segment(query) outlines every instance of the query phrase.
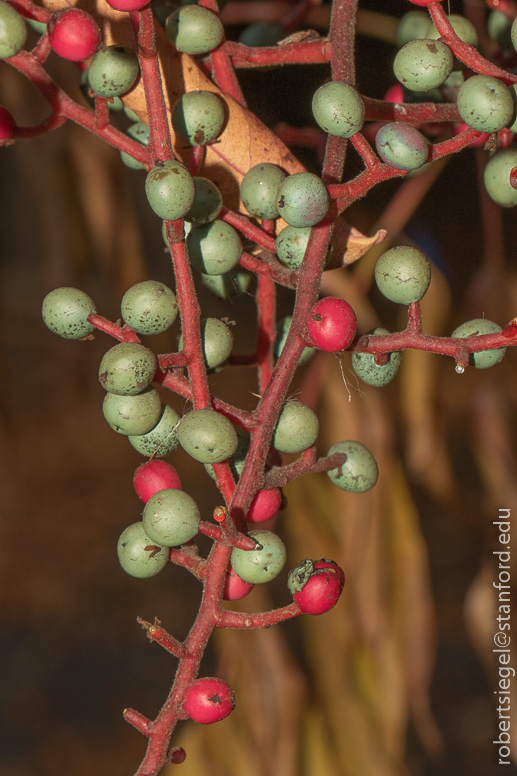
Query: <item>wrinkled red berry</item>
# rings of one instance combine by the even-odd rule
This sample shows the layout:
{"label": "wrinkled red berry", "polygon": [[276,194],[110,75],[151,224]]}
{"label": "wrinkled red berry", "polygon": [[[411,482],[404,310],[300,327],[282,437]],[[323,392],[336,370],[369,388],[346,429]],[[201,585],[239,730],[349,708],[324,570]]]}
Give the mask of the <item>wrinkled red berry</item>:
{"label": "wrinkled red berry", "polygon": [[259,523],[267,521],[275,515],[280,508],[282,501],[282,495],[279,488],[272,488],[257,492],[252,501],[250,507],[246,516],[246,520],[251,523]]}
{"label": "wrinkled red berry", "polygon": [[247,582],[241,579],[235,572],[231,566],[230,566],[227,573],[223,595],[224,600],[228,600],[232,601],[239,600],[245,597],[254,587],[253,583]]}
{"label": "wrinkled red berry", "polygon": [[183,702],[183,709],[193,721],[203,724],[210,724],[221,720],[230,714],[235,705],[235,699],[232,689],[224,681],[211,677],[194,680],[185,690]]}
{"label": "wrinkled red berry", "polygon": [[335,606],[341,594],[345,580],[344,572],[335,562],[325,559],[314,561],[307,559],[289,573],[288,586],[294,601],[304,613],[315,615],[325,613]]}
{"label": "wrinkled red berry", "polygon": [[307,328],[309,336],[313,344],[320,349],[329,352],[339,352],[344,350],[350,345],[354,338],[356,330],[356,316],[350,305],[342,299],[331,297],[327,297],[318,301],[310,313]]}
{"label": "wrinkled red berry", "polygon": [[154,459],[144,463],[137,468],[134,474],[133,483],[136,493],[143,502],[147,503],[151,497],[161,490],[168,489],[181,489],[181,482],[178,474],[173,466],[162,460]]}
{"label": "wrinkled red berry", "polygon": [[99,46],[101,39],[100,29],[91,15],[76,8],[72,8],[52,13],[48,25],[48,34],[50,43],[54,51],[61,57],[70,61],[82,61],[92,56]]}

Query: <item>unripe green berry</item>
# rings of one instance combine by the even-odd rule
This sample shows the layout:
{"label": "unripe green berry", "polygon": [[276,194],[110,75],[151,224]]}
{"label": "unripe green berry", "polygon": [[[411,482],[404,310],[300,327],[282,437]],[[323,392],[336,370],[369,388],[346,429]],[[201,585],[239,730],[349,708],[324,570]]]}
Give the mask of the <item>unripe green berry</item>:
{"label": "unripe green berry", "polygon": [[319,431],[319,422],[315,413],[307,406],[297,401],[287,401],[280,413],[273,437],[273,446],[281,452],[290,453],[302,452],[312,446],[316,441]]}
{"label": "unripe green berry", "polygon": [[120,395],[135,395],[142,392],[152,382],[157,366],[157,358],[151,351],[142,345],[135,343],[120,343],[112,348],[104,355],[99,368],[99,380],[106,391]]}
{"label": "unripe green berry", "polygon": [[246,292],[250,284],[252,277],[251,273],[244,269],[237,268],[226,273],[219,275],[213,275],[201,274],[201,281],[204,286],[221,299],[230,299]]}
{"label": "unripe green berry", "polygon": [[403,46],[396,55],[393,67],[396,78],[405,86],[413,91],[427,91],[443,84],[452,72],[454,59],[450,50],[445,43],[425,38],[410,41]]}
{"label": "unripe green berry", "polygon": [[165,220],[173,221],[184,217],[193,204],[195,189],[192,177],[185,166],[179,162],[172,160],[168,160],[157,165],[149,171],[146,177],[145,188],[148,201],[153,211],[161,218]]}
{"label": "unripe green berry", "polygon": [[459,89],[457,100],[458,111],[463,121],[477,131],[490,133],[498,131],[511,123],[514,111],[514,105],[511,92],[503,83],[493,77],[477,75],[468,79]]}
{"label": "unripe green berry", "polygon": [[410,171],[420,168],[427,160],[429,153],[429,148],[426,138],[415,128],[402,122],[392,122],[384,125],[378,130],[375,140],[376,148],[383,161],[393,168]]}
{"label": "unripe green berry", "polygon": [[235,452],[238,442],[234,426],[225,416],[211,409],[203,409],[192,411],[183,417],[177,429],[177,436],[182,447],[192,458],[203,463],[218,463],[231,457]]}
{"label": "unripe green berry", "polygon": [[408,304],[420,301],[429,287],[431,276],[431,267],[429,262],[422,252],[409,246],[398,246],[385,252],[377,262],[375,270],[375,278],[377,286],[383,295],[391,301],[401,304]]}
{"label": "unripe green berry", "polygon": [[[450,14],[447,18],[457,36],[466,44],[477,48],[478,44],[478,37],[475,26],[466,18],[458,14]],[[430,22],[425,37],[429,39],[439,39],[441,36],[433,22]]]}
{"label": "unripe green berry", "polygon": [[214,221],[217,217],[223,204],[223,198],[218,188],[208,179],[201,177],[193,177],[195,189],[193,205],[185,216],[186,221],[199,225],[203,225]]}
{"label": "unripe green berry", "polygon": [[[352,367],[356,375],[364,382],[372,386],[381,387],[389,383],[396,375],[400,366],[401,360],[401,356],[400,352],[396,351],[388,354],[388,361],[384,364],[380,365],[375,362],[375,357],[373,354],[352,352]],[[385,335],[390,333],[386,329],[378,327],[366,333],[369,335]]]}
{"label": "unripe green berry", "polygon": [[397,47],[400,48],[412,40],[424,38],[428,37],[426,33],[429,27],[429,14],[424,11],[410,11],[403,15],[400,20],[397,28],[396,41]]}
{"label": "unripe green berry", "polygon": [[[482,335],[495,333],[499,333],[503,330],[495,322],[482,318],[463,323],[454,330],[451,336],[457,338],[465,338],[474,335]],[[500,362],[506,353],[506,348],[498,348],[493,350],[480,351],[471,353],[469,360],[469,364],[479,369],[483,369],[488,368]]]}
{"label": "unripe green berry", "polygon": [[149,335],[162,333],[168,329],[176,319],[178,312],[178,307],[175,295],[169,288],[162,283],[150,280],[141,282],[130,287],[123,296],[121,304],[121,314],[124,322],[139,334]]}
{"label": "unripe green berry", "polygon": [[[134,139],[143,145],[148,145],[149,139],[149,130],[148,125],[141,121],[137,121],[127,129],[127,134]],[[145,169],[144,165],[122,150],[120,154],[122,162],[131,169],[140,170]]]}
{"label": "unripe green berry", "polygon": [[245,174],[240,187],[240,194],[242,201],[248,212],[253,217],[265,220],[277,219],[279,215],[276,200],[276,196],[278,189],[287,176],[285,172],[276,165],[269,163],[261,163],[253,167]]}
{"label": "unripe green berry", "polygon": [[190,495],[179,489],[164,489],[152,496],[145,506],[142,519],[143,525],[146,533],[153,541],[166,547],[174,547],[183,544],[191,539],[197,534],[200,520],[200,513],[197,505]]}
{"label": "unripe green berry", "polygon": [[490,197],[498,204],[504,207],[513,207],[517,205],[517,190],[512,187],[510,181],[510,174],[512,169],[517,166],[517,148],[512,147],[498,151],[491,157],[486,165],[483,176],[485,188]]}
{"label": "unripe green berry", "polygon": [[249,25],[244,29],[239,38],[239,42],[247,46],[254,47],[266,47],[276,45],[286,34],[282,26],[279,24],[268,22],[256,22]]}
{"label": "unripe green berry", "polygon": [[176,428],[181,418],[170,405],[163,405],[161,415],[156,425],[148,432],[142,435],[129,435],[128,439],[131,444],[138,452],[147,457],[163,457],[168,455],[176,449],[179,443],[177,437]]}
{"label": "unripe green berry", "polygon": [[176,10],[167,18],[165,26],[167,37],[177,50],[190,55],[199,55],[208,53],[218,46],[222,42],[224,35],[224,28],[218,17],[212,12],[207,9],[194,5],[189,5]]}
{"label": "unripe green berry", "polygon": [[94,328],[87,320],[88,316],[96,312],[93,300],[86,294],[79,289],[65,287],[52,290],[44,299],[42,307],[42,315],[45,325],[54,333],[64,338],[76,340],[90,335]]}
{"label": "unripe green berry", "polygon": [[0,59],[9,58],[19,53],[24,47],[27,35],[27,30],[24,19],[18,11],[6,2],[0,0]]}
{"label": "unripe green berry", "polygon": [[311,227],[304,227],[300,228],[288,226],[281,230],[276,239],[276,250],[279,261],[285,266],[291,269],[298,269],[302,264],[309,239],[311,231]]}
{"label": "unripe green berry", "polygon": [[218,95],[212,92],[199,90],[187,92],[180,97],[173,106],[171,118],[174,130],[182,140],[194,146],[205,145],[212,143],[220,132],[224,123],[225,117],[224,108],[222,100]]}
{"label": "unripe green berry", "polygon": [[[228,459],[228,463],[235,481],[238,481],[242,473],[249,447],[250,441],[250,433],[236,426],[235,426],[238,442],[237,447],[233,455]],[[204,467],[212,480],[216,481],[215,473],[212,464],[204,464]]]}
{"label": "unripe green berry", "polygon": [[[277,335],[274,345],[274,357],[278,359],[283,351],[292,322],[292,316],[287,316],[276,323],[276,331]],[[317,350],[317,348],[309,347],[305,347],[302,352],[299,358],[298,363],[299,366],[307,363]]]}
{"label": "unripe green berry", "polygon": [[320,222],[326,214],[329,206],[329,197],[327,189],[322,180],[312,173],[300,172],[287,177],[278,189],[276,202],[280,216],[291,226],[300,227],[310,227]]}
{"label": "unripe green berry", "polygon": [[517,52],[517,23],[515,19],[514,20],[511,29],[511,41],[514,48]]}
{"label": "unripe green berry", "polygon": [[149,578],[159,573],[168,562],[169,551],[167,547],[155,545],[146,533],[142,522],[138,522],[125,529],[118,540],[117,551],[120,564],[124,571],[132,576],[139,578]]}
{"label": "unripe green berry", "polygon": [[[208,369],[212,369],[224,363],[230,355],[233,345],[233,336],[228,326],[220,320],[213,318],[209,318],[201,321],[201,337],[203,353],[206,365]],[[183,335],[178,344],[178,349],[182,351],[183,345]]]}
{"label": "unripe green berry", "polygon": [[488,19],[487,28],[488,34],[491,39],[497,42],[503,51],[507,51],[511,50],[512,43],[511,34],[512,23],[504,13],[496,10],[492,10],[489,15]]}
{"label": "unripe green berry", "polygon": [[328,476],[335,485],[343,490],[354,493],[362,493],[368,491],[376,484],[378,477],[378,468],[374,457],[365,445],[356,441],[342,441],[332,446],[328,452],[328,456],[338,453],[343,453],[347,455],[347,459],[341,467],[327,471]]}
{"label": "unripe green berry", "polygon": [[328,134],[344,138],[349,138],[361,130],[364,122],[365,107],[359,93],[351,86],[340,81],[333,81],[320,87],[313,96],[312,105],[312,112],[317,123]]}
{"label": "unripe green berry", "polygon": [[139,68],[137,56],[131,49],[117,46],[100,47],[95,55],[88,69],[88,81],[93,92],[99,97],[108,98],[122,95],[132,87],[136,80],[139,73]]}
{"label": "unripe green berry", "polygon": [[193,227],[187,238],[187,247],[191,264],[196,269],[204,274],[211,275],[220,275],[230,271],[238,264],[242,251],[242,245],[237,231],[231,226],[222,220],[217,219],[211,223]]}
{"label": "unripe green berry", "polygon": [[161,415],[161,403],[159,395],[154,388],[149,387],[139,395],[129,396],[123,396],[110,393],[106,394],[103,404],[103,413],[106,420],[113,430],[123,435],[136,435],[145,434],[155,427]]}
{"label": "unripe green berry", "polygon": [[277,535],[269,531],[254,530],[248,533],[259,545],[257,549],[249,551],[233,548],[231,555],[231,566],[235,572],[242,580],[255,584],[265,583],[275,578],[285,565],[286,557],[285,545]]}

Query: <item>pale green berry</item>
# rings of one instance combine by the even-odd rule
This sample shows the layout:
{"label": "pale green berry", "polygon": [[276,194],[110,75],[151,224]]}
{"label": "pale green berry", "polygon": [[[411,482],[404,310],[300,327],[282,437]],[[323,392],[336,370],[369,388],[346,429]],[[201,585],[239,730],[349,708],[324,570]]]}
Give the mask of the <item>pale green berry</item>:
{"label": "pale green berry", "polygon": [[0,59],[9,58],[19,53],[23,48],[25,44],[27,35],[27,30],[24,19],[18,11],[6,2],[0,0]]}
{"label": "pale green berry", "polygon": [[496,132],[510,124],[513,118],[514,106],[512,95],[509,89],[497,79],[487,76],[476,75],[465,81],[458,91],[457,103],[458,111],[463,121],[477,131],[490,133]]}
{"label": "pale green berry", "polygon": [[304,227],[300,228],[288,226],[281,230],[276,239],[276,250],[279,261],[285,266],[291,269],[298,269],[302,264],[311,232],[311,227]]}
{"label": "pale green berry", "polygon": [[402,16],[397,27],[396,42],[398,48],[400,48],[412,40],[429,37],[426,34],[429,27],[429,14],[424,11],[413,10],[408,12]]}
{"label": "pale green berry", "polygon": [[286,560],[286,549],[281,539],[273,532],[261,530],[250,531],[248,535],[258,543],[257,549],[248,551],[234,548],[231,554],[231,566],[237,575],[246,582],[257,584],[269,582],[277,576],[284,567]]}
{"label": "pale green berry", "polygon": [[414,127],[402,122],[391,122],[382,126],[378,131],[375,138],[376,149],[383,161],[393,168],[409,171],[419,169],[426,161],[429,154],[429,147],[426,138]]}
{"label": "pale green berry", "polygon": [[340,442],[332,446],[328,452],[328,456],[338,453],[344,453],[348,457],[341,467],[327,471],[328,476],[335,485],[343,490],[354,493],[362,493],[368,491],[376,484],[378,477],[378,468],[375,459],[366,446],[359,442],[350,440]]}
{"label": "pale green berry", "polygon": [[207,9],[194,5],[189,5],[178,9],[167,17],[165,28],[167,37],[177,50],[190,55],[199,55],[208,53],[218,46],[222,42],[224,35],[224,28],[217,15]]}
{"label": "pale green berry", "polygon": [[242,244],[236,230],[224,221],[217,219],[211,223],[193,227],[187,238],[187,247],[191,264],[196,269],[204,274],[211,275],[221,275],[233,269],[238,263],[242,253]]}
{"label": "pale green berry", "polygon": [[231,457],[235,452],[238,442],[234,426],[225,416],[211,409],[203,409],[192,411],[183,417],[177,428],[177,436],[182,447],[192,458],[203,463],[218,463]]}
{"label": "pale green berry", "polygon": [[110,393],[106,394],[103,404],[103,414],[110,427],[116,432],[127,436],[145,434],[155,427],[161,415],[161,402],[158,392],[153,388],[149,387],[139,394],[132,396],[123,396]]}
{"label": "pale green berry", "polygon": [[254,217],[265,220],[277,219],[279,215],[276,200],[276,195],[279,187],[286,178],[286,173],[276,165],[269,163],[262,163],[252,167],[245,175],[241,183],[240,190],[241,199],[249,214]]}
{"label": "pale green berry", "polygon": [[501,206],[509,208],[517,205],[517,190],[512,187],[510,181],[510,176],[511,170],[517,166],[517,148],[511,147],[496,152],[489,160],[486,165],[483,176],[485,188],[491,199]]}
{"label": "pale green berry", "polygon": [[279,415],[273,438],[273,446],[281,452],[290,453],[296,453],[304,451],[315,443],[319,432],[319,422],[315,413],[307,406],[297,401],[289,400],[283,407]]}
{"label": "pale green berry", "polygon": [[279,214],[289,225],[297,227],[308,227],[313,226],[321,221],[327,213],[330,201],[327,189],[322,180],[312,173],[300,172],[287,177],[277,191],[276,202]]}
{"label": "pale green berry", "polygon": [[104,389],[111,393],[122,395],[135,395],[142,392],[151,383],[157,368],[157,358],[148,348],[136,343],[120,343],[112,348],[104,355],[99,368],[99,380]]}
{"label": "pale green berry", "polygon": [[[401,356],[400,352],[396,351],[388,354],[388,359],[386,363],[381,365],[377,364],[373,354],[352,352],[352,367],[355,373],[363,382],[376,387],[381,387],[391,382],[396,375],[399,369],[401,361]],[[385,335],[389,334],[388,330],[378,327],[367,332],[367,335]]]}
{"label": "pale green berry", "polygon": [[[233,345],[233,336],[229,328],[220,320],[213,318],[209,318],[201,321],[201,335],[202,347],[206,365],[208,369],[212,369],[224,363],[231,353]],[[183,346],[183,335],[178,344],[178,350],[182,350]]]}
{"label": "pale green berry", "polygon": [[185,221],[198,225],[203,225],[214,221],[217,217],[223,204],[222,196],[218,188],[209,180],[205,178],[195,176],[193,179],[195,188],[194,199],[192,206],[185,216]]}
{"label": "pale green berry", "polygon": [[172,221],[182,218],[187,214],[193,204],[195,189],[192,177],[185,166],[179,162],[172,159],[158,164],[149,171],[146,177],[145,188],[147,199],[153,211],[162,219]]}
{"label": "pale green berry", "polygon": [[446,43],[425,38],[410,41],[403,46],[396,55],[393,67],[396,78],[405,86],[413,91],[427,91],[441,85],[450,75],[453,69],[454,58]]}
{"label": "pale green berry", "polygon": [[365,109],[363,101],[355,88],[340,81],[333,81],[320,87],[313,96],[312,105],[312,112],[317,123],[328,134],[344,138],[349,138],[361,130],[364,122]]}
{"label": "pale green berry", "polygon": [[191,496],[179,489],[163,489],[152,496],[145,506],[143,513],[143,525],[146,533],[153,541],[166,547],[174,547],[186,543],[197,534],[200,520],[200,514],[197,504]]}
{"label": "pale green berry", "polygon": [[[238,442],[237,447],[232,457],[228,459],[228,463],[235,481],[238,481],[242,473],[250,443],[250,433],[236,426],[235,426]],[[205,469],[211,478],[215,481],[216,479],[213,467],[211,464],[204,464]]]}
{"label": "pale green berry", "polygon": [[95,55],[88,69],[88,81],[93,92],[99,97],[108,98],[119,96],[128,91],[134,84],[139,73],[138,57],[131,49],[118,46],[100,47]]}
{"label": "pale green berry", "polygon": [[375,270],[375,278],[377,286],[383,295],[391,301],[400,304],[408,304],[420,301],[425,294],[429,286],[431,278],[431,265],[423,253],[415,248],[407,246],[398,246],[385,252],[377,262]]}
{"label": "pale green berry", "polygon": [[124,322],[139,334],[149,335],[162,333],[172,325],[176,318],[179,310],[175,295],[172,290],[160,282],[151,280],[141,282],[130,287],[123,296],[121,304],[121,314]]}
{"label": "pale green berry", "polygon": [[177,438],[176,429],[181,417],[176,413],[174,409],[168,405],[163,405],[161,415],[157,423],[150,431],[145,434],[139,435],[129,435],[128,439],[132,446],[141,454],[148,457],[163,457],[168,455],[176,449],[179,443]]}
{"label": "pale green berry", "polygon": [[251,273],[247,270],[238,267],[221,275],[213,275],[201,274],[201,281],[204,286],[221,299],[231,299],[247,292],[252,278]]}
{"label": "pale green berry", "polygon": [[[499,333],[503,330],[495,322],[482,318],[463,323],[454,330],[451,336],[457,338],[464,338],[475,335],[482,335],[495,333]],[[506,347],[490,350],[480,351],[471,353],[469,360],[469,364],[479,369],[484,369],[493,366],[501,361],[506,352]]]}
{"label": "pale green berry", "polygon": [[52,290],[44,299],[42,307],[42,315],[44,323],[52,332],[66,339],[80,339],[92,333],[94,327],[87,320],[88,316],[97,312],[93,301],[85,292],[74,288],[65,287]]}
{"label": "pale green berry", "polygon": [[[452,14],[447,17],[454,31],[461,41],[468,45],[472,46],[476,48],[478,45],[478,37],[475,26],[467,19],[465,17],[458,14]],[[422,36],[429,39],[439,39],[441,36],[434,24],[435,23],[430,22],[425,36]]]}
{"label": "pale green berry", "polygon": [[[138,121],[131,125],[127,130],[128,135],[143,145],[148,145],[149,139],[149,130],[148,125],[141,121]],[[121,151],[120,153],[121,159],[125,165],[131,169],[140,170],[145,169],[144,165],[125,152]],[[115,98],[119,100],[121,98]]]}
{"label": "pale green berry", "polygon": [[142,522],[138,522],[125,529],[118,540],[117,551],[120,564],[124,571],[130,575],[139,578],[149,578],[159,573],[168,562],[169,549],[155,544],[147,535]]}
{"label": "pale green berry", "polygon": [[171,119],[174,130],[183,141],[194,146],[205,145],[212,143],[220,132],[225,120],[224,104],[219,96],[213,92],[198,90],[184,93],[175,103],[172,110]]}

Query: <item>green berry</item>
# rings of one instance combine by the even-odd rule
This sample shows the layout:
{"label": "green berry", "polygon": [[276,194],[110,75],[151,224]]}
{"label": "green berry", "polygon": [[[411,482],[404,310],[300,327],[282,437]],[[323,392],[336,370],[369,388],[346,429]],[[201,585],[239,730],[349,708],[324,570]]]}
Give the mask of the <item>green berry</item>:
{"label": "green berry", "polygon": [[470,78],[460,87],[457,98],[458,111],[463,121],[477,131],[490,133],[498,131],[511,123],[514,111],[514,105],[511,91],[502,83],[493,77],[477,75]]}
{"label": "green berry", "polygon": [[508,88],[512,97],[513,103],[514,103],[514,107],[512,119],[512,123],[508,124],[508,129],[515,134],[517,131],[517,84],[513,83]]}
{"label": "green berry", "polygon": [[47,31],[47,24],[33,19],[25,18],[25,21],[29,27],[30,27],[40,35]]}
{"label": "green berry", "polygon": [[204,145],[212,143],[220,132],[225,120],[224,106],[220,97],[215,93],[208,91],[190,91],[181,96],[174,105],[171,118],[173,127],[178,136],[184,141],[194,146]]}
{"label": "green berry", "polygon": [[269,582],[279,574],[286,562],[286,551],[285,546],[279,537],[272,532],[260,530],[249,531],[249,535],[260,545],[255,550],[247,551],[236,548],[232,550],[230,563],[234,571],[242,580],[255,584],[259,584]]}
{"label": "green berry", "polygon": [[207,9],[194,5],[188,5],[174,11],[166,20],[165,29],[168,38],[178,51],[192,55],[200,55],[205,54],[213,50],[222,42],[224,35],[224,28],[217,15]]}
{"label": "green berry", "polygon": [[300,228],[288,226],[281,230],[276,239],[276,250],[279,261],[285,266],[291,269],[298,269],[302,264],[311,232],[311,227],[304,227]]}
{"label": "green berry", "polygon": [[[235,426],[238,442],[237,447],[233,455],[228,459],[228,463],[235,481],[238,481],[242,473],[249,447],[250,441],[250,433],[236,426]],[[211,464],[204,464],[205,469],[211,478],[215,481],[216,479],[213,467]]]}
{"label": "green berry", "polygon": [[517,23],[515,19],[514,20],[511,27],[511,41],[514,49],[517,51]]}
{"label": "green berry", "polygon": [[53,290],[44,298],[42,308],[42,315],[44,323],[52,332],[66,339],[80,339],[90,334],[95,329],[87,320],[89,315],[96,313],[94,302],[88,295],[78,289],[65,287]]}
{"label": "green berry", "polygon": [[485,188],[490,197],[498,204],[504,207],[513,207],[517,205],[517,190],[512,187],[510,183],[510,173],[513,168],[517,166],[517,148],[513,147],[498,151],[491,157],[486,165],[483,176]]}
{"label": "green berry", "polygon": [[157,358],[151,351],[142,345],[134,343],[121,343],[111,348],[104,356],[99,367],[99,380],[106,391],[120,395],[135,395],[142,392],[152,382],[157,366]]}
{"label": "green berry", "polygon": [[214,294],[224,300],[233,298],[247,292],[252,278],[251,273],[244,269],[238,268],[221,275],[213,275],[201,274],[201,283]]}
{"label": "green berry", "polygon": [[130,287],[123,296],[121,304],[121,314],[124,322],[139,334],[149,335],[162,333],[168,329],[176,319],[178,312],[178,307],[175,294],[165,285],[157,281],[144,281]]}
{"label": "green berry", "polygon": [[200,520],[200,513],[197,505],[190,495],[179,489],[164,489],[152,496],[145,506],[143,513],[143,525],[146,533],[153,541],[166,547],[174,547],[183,544],[191,539],[197,534]]}
{"label": "green berry", "polygon": [[378,131],[375,138],[376,148],[383,161],[393,168],[410,171],[420,168],[427,160],[429,153],[429,147],[426,138],[415,128],[403,122],[393,122],[383,125]]}
{"label": "green berry", "polygon": [[180,420],[179,416],[170,405],[163,405],[162,412],[160,417],[157,423],[148,433],[140,435],[129,435],[128,438],[130,443],[138,452],[147,457],[163,457],[168,455],[176,449],[179,444],[176,433],[176,428]]}
{"label": "green berry", "polygon": [[[212,369],[224,363],[229,356],[233,347],[233,336],[229,328],[220,320],[213,318],[209,318],[201,321],[201,336],[203,352],[207,368]],[[183,337],[181,337],[177,348],[182,351],[183,345]]]}
{"label": "green berry", "polygon": [[199,225],[203,225],[214,221],[217,217],[223,204],[222,196],[218,188],[208,179],[201,177],[193,177],[195,190],[193,203],[190,209],[185,216],[186,221]]}
{"label": "green berry", "polygon": [[177,429],[178,438],[182,447],[192,458],[203,463],[218,463],[228,459],[235,453],[238,442],[234,426],[225,416],[211,409],[193,410],[183,417]]}
{"label": "green berry", "polygon": [[316,441],[319,431],[319,422],[315,413],[307,406],[297,401],[288,401],[282,409],[274,432],[273,445],[279,452],[292,453],[299,453],[312,446]]}
{"label": "green berry", "polygon": [[0,0],[0,59],[9,58],[19,53],[24,47],[27,35],[27,29],[23,17],[10,5],[2,0]]}
{"label": "green berry", "polygon": [[211,275],[220,275],[230,271],[238,264],[242,251],[242,245],[237,231],[231,226],[222,220],[217,219],[210,224],[193,227],[187,238],[187,246],[190,260],[193,267],[204,274]]}
{"label": "green berry", "polygon": [[[149,128],[143,121],[138,121],[131,125],[127,130],[128,135],[143,145],[147,145],[149,141]],[[125,152],[121,151],[120,155],[123,162],[129,168],[137,170],[145,169],[144,165]]]}
{"label": "green berry", "polygon": [[138,76],[139,68],[137,56],[131,49],[117,46],[108,46],[100,49],[95,55],[88,69],[88,81],[93,92],[99,97],[108,98],[122,95],[132,87]]}
{"label": "green berry", "polygon": [[424,11],[416,11],[410,11],[403,15],[400,20],[397,28],[396,39],[396,44],[399,49],[412,40],[429,37],[426,34],[429,27],[429,14]]}
{"label": "green berry", "polygon": [[375,275],[376,284],[383,295],[391,301],[401,304],[408,304],[420,301],[429,287],[431,276],[431,267],[429,262],[422,252],[414,248],[406,246],[398,246],[387,251],[380,257],[376,264]]}
{"label": "green berry", "polygon": [[158,164],[147,173],[145,185],[146,196],[153,211],[162,219],[172,221],[182,218],[187,214],[193,203],[195,190],[193,179],[185,166],[179,162],[172,160],[168,160]]}
{"label": "green berry", "polygon": [[[276,330],[277,334],[274,346],[274,352],[275,358],[279,358],[284,348],[292,321],[292,316],[287,316],[276,323]],[[302,352],[298,361],[298,365],[302,365],[308,362],[318,348],[309,347],[305,347]]]}
{"label": "green berry", "polygon": [[[499,333],[503,330],[496,323],[486,319],[481,318],[472,320],[462,324],[454,330],[451,336],[457,338],[465,338],[471,335],[482,335],[494,333]],[[475,352],[470,354],[469,364],[479,369],[483,369],[491,367],[501,361],[506,352],[506,348],[498,348],[493,350],[481,351]]]}
{"label": "green berry", "polygon": [[450,50],[445,43],[425,38],[410,41],[403,46],[396,55],[393,67],[396,78],[405,86],[413,91],[427,91],[443,84],[452,72],[454,59]]}
{"label": "green berry", "polygon": [[269,220],[278,218],[278,210],[276,202],[276,195],[279,187],[286,178],[286,173],[276,165],[269,163],[261,163],[253,167],[245,174],[240,187],[240,194],[243,204],[250,215],[260,219]]}
{"label": "green berry", "polygon": [[320,222],[326,214],[329,206],[329,196],[325,185],[322,180],[312,173],[300,172],[287,177],[278,189],[276,202],[280,216],[291,226],[300,227],[310,227]]}
{"label": "green berry", "polygon": [[280,24],[265,22],[257,22],[249,25],[244,29],[239,38],[239,42],[250,47],[262,47],[275,46],[286,34],[283,28]]}
{"label": "green berry", "polygon": [[[355,373],[363,382],[376,387],[381,387],[391,382],[396,375],[400,366],[401,360],[401,356],[400,352],[396,351],[388,354],[388,359],[386,363],[382,365],[376,364],[374,354],[352,352],[352,367]],[[390,333],[386,329],[378,327],[367,332],[367,335],[385,335]]]}
{"label": "green berry", "polygon": [[106,393],[103,404],[103,413],[106,420],[112,429],[121,435],[136,435],[145,434],[155,427],[161,415],[161,402],[158,392],[153,388],[149,387],[139,395],[127,396]]}
{"label": "green berry", "polygon": [[346,461],[341,467],[327,471],[328,476],[335,485],[343,490],[354,493],[362,493],[368,491],[376,484],[378,477],[378,468],[374,457],[365,445],[356,441],[342,441],[332,446],[328,452],[328,456],[338,453],[343,453],[347,455]]}
{"label": "green berry", "polygon": [[365,107],[360,95],[353,87],[340,81],[333,81],[320,87],[313,96],[312,105],[312,112],[317,123],[324,131],[333,136],[348,138],[360,131],[364,122]]}
{"label": "green berry", "polygon": [[118,540],[117,551],[120,564],[124,571],[130,575],[139,578],[147,578],[158,574],[168,562],[169,551],[167,547],[155,545],[145,532],[143,522],[138,522],[125,529]]}
{"label": "green berry", "polygon": [[[457,36],[466,44],[477,48],[478,44],[478,36],[474,25],[467,19],[463,16],[456,14],[450,14],[447,18]],[[429,39],[439,39],[441,36],[434,24],[431,22],[428,27],[425,37]]]}
{"label": "green berry", "polygon": [[512,44],[511,33],[512,23],[504,13],[496,10],[492,10],[489,15],[488,19],[487,28],[488,34],[491,39],[497,42],[503,51],[510,51]]}

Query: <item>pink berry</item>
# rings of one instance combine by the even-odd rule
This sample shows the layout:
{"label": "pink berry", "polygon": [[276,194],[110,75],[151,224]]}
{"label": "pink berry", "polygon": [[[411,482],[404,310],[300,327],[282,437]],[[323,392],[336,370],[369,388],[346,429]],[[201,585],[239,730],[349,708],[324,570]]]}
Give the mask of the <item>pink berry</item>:
{"label": "pink berry", "polygon": [[5,143],[13,138],[16,125],[13,117],[9,111],[1,105],[0,107],[0,143]]}
{"label": "pink berry", "polygon": [[254,585],[241,579],[235,572],[231,566],[230,566],[227,573],[223,596],[224,600],[228,600],[233,601],[242,599],[253,589]]}
{"label": "pink berry", "polygon": [[435,1],[436,0],[410,0],[408,1],[412,3],[419,6],[426,6]]}
{"label": "pink berry", "polygon": [[193,721],[203,724],[210,724],[221,720],[230,714],[236,704],[232,689],[224,681],[211,677],[194,680],[185,690],[183,704],[183,709]]}
{"label": "pink berry", "polygon": [[72,8],[52,13],[48,26],[49,41],[54,51],[64,59],[76,62],[82,61],[92,56],[99,46],[101,39],[100,29],[91,15],[76,8]]}
{"label": "pink berry", "polygon": [[353,341],[356,330],[356,315],[348,303],[341,299],[332,297],[327,297],[319,300],[310,313],[307,329],[310,338],[313,344],[320,349],[329,352],[339,352],[345,350]]}
{"label": "pink berry", "polygon": [[252,501],[250,507],[246,516],[246,520],[251,523],[260,523],[268,520],[275,515],[280,508],[282,501],[282,495],[279,488],[272,488],[257,492]]}
{"label": "pink berry", "polygon": [[316,615],[325,613],[335,606],[341,594],[345,580],[344,571],[334,562],[327,559],[316,561],[307,559],[289,573],[288,586],[294,601],[304,613]]}
{"label": "pink berry", "polygon": [[173,466],[162,460],[154,459],[144,463],[137,468],[134,474],[133,483],[136,493],[143,502],[147,503],[151,497],[161,490],[168,489],[181,489],[181,483],[179,475]]}
{"label": "pink berry", "polygon": [[[491,135],[488,133],[482,133],[477,139],[470,143],[470,147],[483,147]],[[456,122],[452,124],[454,134],[457,135],[469,128],[467,124],[463,122]]]}
{"label": "pink berry", "polygon": [[402,84],[398,83],[390,87],[387,91],[384,96],[384,101],[392,103],[404,103],[404,96]]}
{"label": "pink berry", "polygon": [[107,0],[109,5],[116,10],[128,12],[140,10],[149,4],[150,0]]}

